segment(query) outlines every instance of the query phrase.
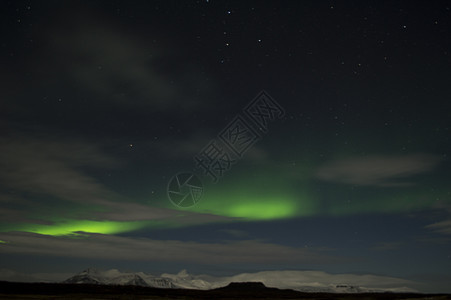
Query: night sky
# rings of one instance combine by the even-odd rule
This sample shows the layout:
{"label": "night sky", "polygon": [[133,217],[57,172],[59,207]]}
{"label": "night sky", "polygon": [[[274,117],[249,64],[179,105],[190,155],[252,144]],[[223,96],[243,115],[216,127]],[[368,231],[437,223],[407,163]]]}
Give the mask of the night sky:
{"label": "night sky", "polygon": [[[334,274],[369,274],[406,279],[408,286],[423,292],[451,292],[451,205],[451,1],[199,1],[4,1],[0,13],[0,259],[1,279],[14,280],[29,275],[60,279],[89,267],[156,273],[176,273],[183,269],[195,274],[230,275],[246,272],[278,270],[314,270]],[[180,195],[195,195],[196,205],[174,205],[171,180],[176,175],[191,174],[201,189],[181,186]],[[223,142],[228,137],[241,144],[241,153]],[[260,119],[252,119],[245,108],[260,110]],[[209,173],[198,161],[211,162]]]}

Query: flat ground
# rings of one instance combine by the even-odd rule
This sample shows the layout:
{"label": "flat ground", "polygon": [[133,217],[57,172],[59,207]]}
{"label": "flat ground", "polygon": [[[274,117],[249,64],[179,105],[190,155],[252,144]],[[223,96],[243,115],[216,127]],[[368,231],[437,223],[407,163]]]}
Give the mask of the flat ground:
{"label": "flat ground", "polygon": [[117,299],[126,300],[137,299],[141,300],[148,299],[156,300],[169,299],[184,299],[188,300],[197,299],[239,299],[243,300],[250,299],[269,299],[273,300],[282,299],[286,300],[295,299],[309,299],[313,300],[326,299],[351,300],[370,299],[390,300],[392,299],[415,300],[425,299],[438,300],[451,299],[451,295],[402,294],[388,293],[366,294],[338,294],[316,293],[303,293],[290,290],[283,290],[265,287],[256,289],[252,288],[248,289],[247,286],[241,286],[237,289],[224,288],[206,291],[194,290],[172,289],[163,289],[133,286],[115,286],[75,284],[22,283],[0,282],[0,299],[20,299],[24,300],[45,299],[82,299],[86,300],[103,299]]}

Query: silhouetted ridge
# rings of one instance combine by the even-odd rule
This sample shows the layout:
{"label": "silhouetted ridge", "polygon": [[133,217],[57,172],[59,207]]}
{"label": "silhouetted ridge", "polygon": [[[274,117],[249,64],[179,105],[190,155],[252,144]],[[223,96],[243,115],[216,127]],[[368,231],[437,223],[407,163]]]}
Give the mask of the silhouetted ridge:
{"label": "silhouetted ridge", "polygon": [[262,282],[232,282],[227,285],[227,286],[217,289],[224,290],[228,290],[239,291],[243,290],[250,291],[259,291],[269,289],[269,288],[265,286]]}

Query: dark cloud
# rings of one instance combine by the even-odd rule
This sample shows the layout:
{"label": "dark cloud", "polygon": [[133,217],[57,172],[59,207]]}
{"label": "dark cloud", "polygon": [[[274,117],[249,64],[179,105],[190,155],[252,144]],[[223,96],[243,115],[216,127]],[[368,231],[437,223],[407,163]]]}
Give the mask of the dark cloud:
{"label": "dark cloud", "polygon": [[317,169],[316,176],[320,180],[349,184],[368,186],[393,187],[396,186],[408,186],[414,184],[408,177],[419,174],[432,171],[438,164],[441,160],[438,156],[423,154],[416,155],[388,156],[377,155],[344,159],[327,163]]}
{"label": "dark cloud", "polygon": [[146,238],[137,238],[118,236],[94,234],[85,239],[77,239],[22,233],[0,233],[0,239],[7,242],[0,247],[0,253],[6,254],[10,253],[30,255],[46,255],[64,257],[73,257],[99,259],[122,260],[183,262],[211,264],[242,263],[250,264],[275,263],[318,263],[325,264],[344,259],[332,256],[325,251],[315,251],[315,249],[298,248],[254,240],[232,241],[224,243],[203,243],[191,241],[165,240],[154,240]]}
{"label": "dark cloud", "polygon": [[[35,61],[36,66],[32,72],[37,79],[37,87],[53,93],[55,86],[64,87],[77,91],[82,95],[89,95],[88,99],[79,102],[80,106],[87,101],[90,107],[95,103],[112,107],[117,107],[138,111],[143,109],[148,111],[187,110],[195,109],[200,107],[200,100],[197,96],[201,95],[205,96],[212,92],[214,84],[195,67],[183,60],[177,52],[173,51],[174,46],[157,37],[156,32],[137,33],[120,26],[108,19],[88,14],[81,21],[71,16],[62,28],[54,27],[53,23],[49,24],[49,29],[44,39],[47,44],[45,53],[39,53],[41,59]],[[175,72],[168,72],[169,65]],[[143,39],[143,35],[150,37]]]}
{"label": "dark cloud", "polygon": [[[59,217],[116,221],[165,220],[174,225],[189,225],[231,220],[225,217],[189,212],[181,213],[174,209],[150,206],[142,203],[132,202],[129,198],[114,191],[100,182],[85,170],[100,169],[106,172],[124,164],[114,157],[105,153],[100,146],[81,140],[70,139],[32,138],[23,136],[19,139],[15,138],[2,138],[0,145],[0,177],[3,189],[10,192],[0,194],[0,213],[3,217],[2,221],[21,222],[19,221],[36,222],[36,210],[38,207],[40,212],[51,211],[55,214],[55,204],[45,199],[56,199],[59,203],[57,210]],[[46,220],[47,214],[43,212],[41,222]],[[65,204],[71,204],[70,209],[65,208]],[[30,197],[40,199],[39,201],[30,200]],[[21,196],[27,194],[26,200]]]}
{"label": "dark cloud", "polygon": [[58,282],[66,279],[74,275],[71,273],[25,273],[3,268],[4,269],[0,269],[0,280],[19,282]]}
{"label": "dark cloud", "polygon": [[119,166],[118,161],[102,152],[99,147],[85,141],[69,139],[29,138],[23,136],[19,138],[3,138],[0,144],[0,164],[1,168],[0,175],[3,186],[8,189],[55,197],[61,200],[82,203],[90,203],[94,204],[106,198],[115,199],[116,195],[83,171],[83,167],[93,167],[107,170]]}

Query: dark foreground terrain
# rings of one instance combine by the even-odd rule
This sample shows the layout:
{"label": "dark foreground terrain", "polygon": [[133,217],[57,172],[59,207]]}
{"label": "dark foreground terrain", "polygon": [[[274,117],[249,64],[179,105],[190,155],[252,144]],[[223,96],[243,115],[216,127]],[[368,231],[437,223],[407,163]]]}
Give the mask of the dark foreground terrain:
{"label": "dark foreground terrain", "polygon": [[451,295],[404,294],[392,293],[364,294],[339,294],[317,293],[304,293],[291,290],[284,290],[273,288],[268,288],[260,283],[232,283],[226,287],[207,291],[197,290],[173,289],[164,289],[136,286],[117,286],[82,284],[33,283],[0,282],[0,299],[438,299],[451,299]]}

